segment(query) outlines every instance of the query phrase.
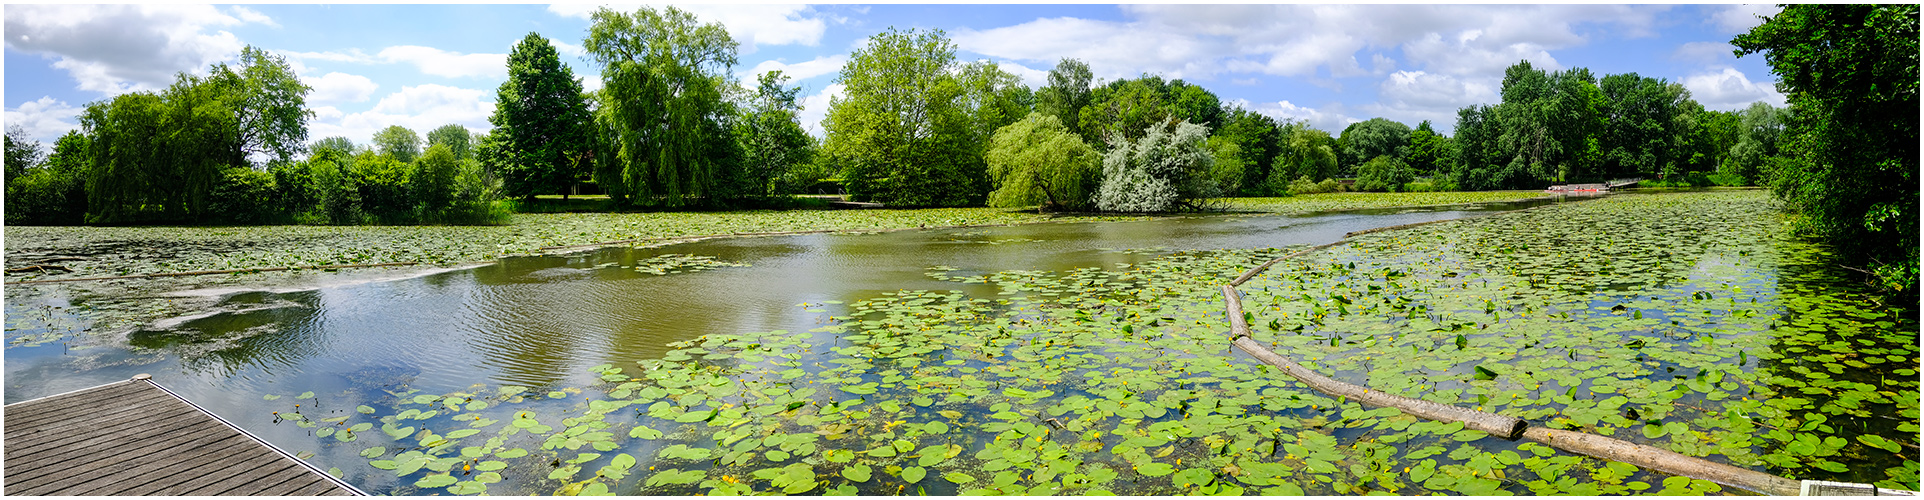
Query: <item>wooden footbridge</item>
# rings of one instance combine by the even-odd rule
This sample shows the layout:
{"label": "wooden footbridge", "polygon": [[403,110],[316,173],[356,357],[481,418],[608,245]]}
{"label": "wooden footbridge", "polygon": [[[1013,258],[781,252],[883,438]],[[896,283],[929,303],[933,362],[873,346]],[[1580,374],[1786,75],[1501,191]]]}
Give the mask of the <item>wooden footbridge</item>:
{"label": "wooden footbridge", "polygon": [[236,495],[309,496],[365,496],[364,492],[285,452],[158,385],[144,374],[128,380],[4,406],[4,468],[0,473],[5,495],[160,495],[183,496]]}
{"label": "wooden footbridge", "polygon": [[1597,184],[1582,184],[1556,185],[1548,187],[1545,191],[1556,192],[1607,192],[1614,189],[1633,186],[1641,182],[1642,178],[1631,178],[1629,179],[1617,179]]}

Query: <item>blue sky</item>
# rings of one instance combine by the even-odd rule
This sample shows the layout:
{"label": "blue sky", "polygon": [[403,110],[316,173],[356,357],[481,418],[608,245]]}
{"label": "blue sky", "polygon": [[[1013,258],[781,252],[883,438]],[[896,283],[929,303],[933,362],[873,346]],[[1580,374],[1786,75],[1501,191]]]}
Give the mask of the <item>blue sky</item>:
{"label": "blue sky", "polygon": [[[1632,72],[1684,84],[1707,109],[1738,109],[1759,101],[1784,106],[1761,55],[1733,58],[1728,41],[1778,9],[1761,5],[1011,5],[889,4],[875,5],[790,5],[682,4],[705,22],[721,22],[741,45],[735,73],[747,83],[760,71],[783,68],[805,88],[803,123],[818,134],[842,63],[863,40],[890,27],[945,30],[957,46],[960,60],[989,59],[1036,87],[1061,57],[1087,61],[1101,81],[1154,73],[1203,85],[1225,100],[1279,118],[1305,120],[1334,134],[1349,123],[1380,116],[1411,124],[1427,119],[1449,132],[1458,107],[1496,102],[1503,69],[1522,59],[1547,69],[1590,68],[1597,75]],[[598,67],[578,54],[595,4],[517,5],[13,5],[5,6],[5,120],[47,143],[75,126],[74,115],[88,103],[123,92],[164,88],[177,72],[204,73],[209,64],[234,60],[245,44],[285,55],[313,91],[308,97],[311,139],[340,135],[365,144],[376,130],[398,124],[422,133],[450,122],[485,131],[510,47],[531,31],[554,40],[566,62],[590,89],[599,86]]]}

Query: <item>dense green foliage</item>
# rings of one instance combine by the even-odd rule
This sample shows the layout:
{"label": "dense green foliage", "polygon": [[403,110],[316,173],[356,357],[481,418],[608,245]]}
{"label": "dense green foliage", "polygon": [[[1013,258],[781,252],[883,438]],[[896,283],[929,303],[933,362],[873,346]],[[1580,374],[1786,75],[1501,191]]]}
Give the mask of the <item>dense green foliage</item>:
{"label": "dense green foliage", "polygon": [[1278,133],[1280,138],[1279,151],[1273,162],[1272,170],[1265,181],[1263,191],[1268,194],[1295,193],[1308,194],[1293,187],[1298,180],[1307,179],[1314,185],[1316,179],[1328,180],[1338,174],[1338,143],[1328,132],[1313,128],[1304,122],[1290,122],[1281,127]]}
{"label": "dense green foliage", "polygon": [[488,148],[488,163],[502,179],[505,193],[508,197],[530,199],[539,194],[566,193],[579,174],[585,173],[591,159],[592,144],[588,126],[590,115],[580,84],[569,67],[560,64],[558,52],[548,40],[531,31],[510,52],[508,58],[508,77],[498,89],[495,109],[491,116],[493,147]]}
{"label": "dense green foliage", "polygon": [[1211,140],[1234,146],[1233,152],[1226,147],[1220,147],[1226,153],[1216,158],[1219,164],[1236,164],[1240,174],[1233,179],[1219,178],[1218,182],[1227,194],[1257,196],[1277,194],[1277,190],[1265,184],[1271,176],[1283,149],[1283,127],[1271,117],[1250,111],[1239,106],[1230,106],[1223,115],[1224,125],[1215,131]]}
{"label": "dense green foliage", "polygon": [[1048,74],[1048,84],[1036,92],[1036,111],[1056,117],[1061,125],[1073,133],[1085,137],[1080,127],[1080,115],[1083,109],[1091,104],[1093,96],[1092,87],[1096,82],[1091,71],[1086,63],[1080,60],[1071,58],[1062,58]]}
{"label": "dense green foliage", "polygon": [[[1915,291],[1918,277],[1919,161],[1918,108],[1919,6],[1909,5],[1788,5],[1757,28],[1732,40],[1742,54],[1762,52],[1788,94],[1791,110],[1779,147],[1789,159],[1769,173],[1773,192],[1798,212],[1797,229],[1838,245],[1867,262],[1880,281],[1893,289]],[[1759,117],[1760,128],[1769,128],[1771,119]]]}
{"label": "dense green foliage", "polygon": [[473,157],[473,136],[467,128],[458,124],[449,124],[437,128],[429,132],[426,137],[428,148],[437,145],[446,145],[456,160],[465,160]]}
{"label": "dense green foliage", "polygon": [[1211,175],[1215,155],[1207,147],[1207,128],[1184,120],[1170,125],[1150,125],[1138,139],[1121,141],[1104,154],[1102,162],[1103,177],[1094,201],[1095,207],[1107,211],[1130,212],[1159,212],[1203,209],[1202,200],[1220,196],[1220,189]]}
{"label": "dense green foliage", "polygon": [[1095,150],[1066,128],[1056,116],[1037,111],[1019,122],[1002,128],[996,132],[985,155],[989,174],[997,187],[988,197],[988,205],[994,207],[1015,207],[1040,206],[1046,209],[1081,211],[1089,209],[1100,179],[1101,158]]}
{"label": "dense green foliage", "polygon": [[644,6],[632,14],[603,9],[596,12],[584,46],[602,68],[603,89],[599,91],[596,121],[607,154],[597,160],[595,179],[607,192],[630,204],[669,206],[715,206],[748,194],[749,188],[743,174],[741,149],[728,122],[736,113],[734,105],[723,97],[732,85],[729,72],[736,63],[737,44],[719,23],[700,24],[693,15],[672,7],[659,11]]}
{"label": "dense green foliage", "polygon": [[832,100],[824,126],[827,130],[826,149],[846,165],[844,177],[849,192],[857,198],[904,206],[968,206],[982,203],[990,188],[980,152],[989,137],[979,136],[971,96],[982,93],[981,87],[1014,80],[990,76],[1001,71],[990,66],[966,71],[955,59],[955,47],[941,31],[891,30],[871,36],[867,45],[853,54],[836,81],[846,86],[845,95]]}
{"label": "dense green foliage", "polygon": [[1381,191],[1396,192],[1405,190],[1404,186],[1414,179],[1414,175],[1409,166],[1394,156],[1384,155],[1375,158],[1357,167],[1357,178],[1354,188],[1359,191]]}
{"label": "dense green foliage", "polygon": [[1078,113],[1079,127],[1085,141],[1104,149],[1118,146],[1120,142],[1140,139],[1151,126],[1167,126],[1178,121],[1187,121],[1212,130],[1220,126],[1225,113],[1217,96],[1203,88],[1180,80],[1166,81],[1158,75],[1144,75],[1138,78],[1118,80],[1093,89],[1088,104]]}
{"label": "dense green foliage", "polygon": [[1345,176],[1357,173],[1361,165],[1368,161],[1384,156],[1400,157],[1405,155],[1412,131],[1407,125],[1384,118],[1373,118],[1351,124],[1343,130],[1337,139],[1340,165],[1340,169]]}
{"label": "dense green foliage", "polygon": [[798,193],[817,180],[806,166],[815,160],[815,141],[802,127],[799,121],[800,105],[798,101],[801,87],[785,87],[789,77],[778,70],[767,72],[760,76],[749,103],[741,109],[742,117],[735,122],[735,135],[740,142],[746,174],[751,182],[749,196],[768,197]]}
{"label": "dense green foliage", "polygon": [[372,139],[372,150],[403,163],[411,162],[420,156],[422,150],[421,137],[412,130],[398,125],[393,125],[376,132]]}

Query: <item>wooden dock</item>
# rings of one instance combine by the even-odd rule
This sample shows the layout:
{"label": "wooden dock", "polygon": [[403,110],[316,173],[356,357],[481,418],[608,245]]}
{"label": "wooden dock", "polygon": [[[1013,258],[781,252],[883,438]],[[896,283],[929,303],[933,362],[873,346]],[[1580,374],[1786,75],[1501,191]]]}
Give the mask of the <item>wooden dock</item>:
{"label": "wooden dock", "polygon": [[159,495],[182,496],[233,495],[314,496],[361,496],[363,492],[294,457],[176,395],[141,375],[133,379],[4,406],[4,470],[0,470],[5,495]]}

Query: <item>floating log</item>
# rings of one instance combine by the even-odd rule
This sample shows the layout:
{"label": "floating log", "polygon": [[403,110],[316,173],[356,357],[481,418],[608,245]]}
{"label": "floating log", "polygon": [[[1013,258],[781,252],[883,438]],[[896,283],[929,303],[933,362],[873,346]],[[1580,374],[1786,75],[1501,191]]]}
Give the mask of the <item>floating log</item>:
{"label": "floating log", "polygon": [[1415,416],[1442,422],[1462,422],[1466,429],[1479,430],[1507,440],[1528,439],[1569,452],[1632,465],[1678,476],[1694,478],[1767,495],[1793,496],[1801,494],[1803,484],[1799,481],[1680,454],[1671,451],[1592,434],[1530,426],[1521,419],[1391,394],[1332,379],[1279,354],[1253,339],[1236,287],[1278,262],[1342,243],[1352,236],[1373,232],[1464,219],[1458,218],[1348,233],[1342,240],[1292,253],[1252,268],[1221,288],[1230,325],[1232,345],[1320,392],[1379,407],[1390,407]]}

